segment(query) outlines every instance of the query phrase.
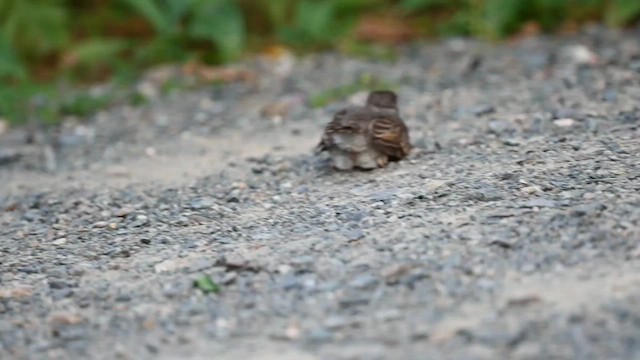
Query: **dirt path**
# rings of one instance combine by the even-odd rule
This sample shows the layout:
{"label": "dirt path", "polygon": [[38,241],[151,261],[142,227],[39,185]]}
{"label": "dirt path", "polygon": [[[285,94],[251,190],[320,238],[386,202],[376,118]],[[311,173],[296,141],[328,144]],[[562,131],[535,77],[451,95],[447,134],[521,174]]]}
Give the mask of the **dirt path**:
{"label": "dirt path", "polygon": [[[113,108],[83,123],[64,124],[55,172],[45,172],[42,144],[24,145],[20,128],[0,136],[1,149],[21,156],[0,166],[0,359],[239,359],[640,359],[640,110],[640,46],[637,33],[613,34],[595,29],[584,36],[560,40],[528,40],[510,47],[461,42],[406,48],[395,64],[351,59],[329,53],[299,60],[287,79],[260,72],[261,88],[238,84],[216,89],[175,94],[140,108]],[[397,86],[402,112],[417,148],[410,159],[373,172],[339,173],[330,170],[325,158],[311,154],[324,124],[343,101],[314,109],[294,99],[304,99],[340,85],[348,85],[364,74],[374,74]],[[264,105],[288,101],[295,104],[282,120],[264,118],[259,112]],[[203,293],[193,282],[207,275],[220,287],[219,293]],[[595,57],[583,58],[585,48]]]}

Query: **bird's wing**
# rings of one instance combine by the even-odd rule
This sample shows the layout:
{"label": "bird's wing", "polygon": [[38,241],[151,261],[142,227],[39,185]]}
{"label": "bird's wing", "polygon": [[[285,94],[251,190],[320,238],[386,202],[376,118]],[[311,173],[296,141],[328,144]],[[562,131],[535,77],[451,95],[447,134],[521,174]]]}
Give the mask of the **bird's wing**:
{"label": "bird's wing", "polygon": [[371,143],[376,150],[393,158],[398,160],[403,158],[408,155],[411,150],[410,140],[407,127],[403,121],[398,116],[377,116],[372,119],[369,125]]}
{"label": "bird's wing", "polygon": [[343,133],[355,133],[362,130],[361,118],[356,109],[343,109],[336,113],[331,121],[326,125],[320,142],[316,148],[316,151],[321,151],[326,150],[334,144],[332,135]]}

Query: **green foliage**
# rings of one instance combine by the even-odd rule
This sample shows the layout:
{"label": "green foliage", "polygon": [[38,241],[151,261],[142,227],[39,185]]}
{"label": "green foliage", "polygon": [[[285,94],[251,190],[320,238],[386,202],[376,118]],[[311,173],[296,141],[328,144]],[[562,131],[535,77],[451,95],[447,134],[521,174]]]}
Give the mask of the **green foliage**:
{"label": "green foliage", "polygon": [[460,1],[451,0],[453,1],[443,0],[403,0],[399,3],[401,8],[406,11],[420,11],[438,8],[455,6],[459,6]]}
{"label": "green foliage", "polygon": [[202,276],[195,280],[194,281],[194,287],[195,287],[199,289],[204,293],[217,293],[221,291],[221,289],[219,285],[212,280],[210,276],[206,275],[202,275]]}
{"label": "green foliage", "polygon": [[0,39],[0,81],[4,82],[17,81],[24,81],[27,77],[27,72],[23,62],[19,58],[14,51],[12,46],[5,39]]}
{"label": "green foliage", "polygon": [[180,28],[180,24],[183,18],[192,7],[193,0],[122,0],[140,15],[146,19],[153,27],[156,32],[161,36],[166,36],[177,35]]}
{"label": "green foliage", "polygon": [[42,56],[61,49],[67,42],[70,36],[67,30],[68,12],[63,0],[0,0],[0,37],[5,42],[18,49],[20,54],[26,57]]}
{"label": "green foliage", "polygon": [[202,39],[210,41],[217,46],[222,60],[226,62],[237,59],[241,54],[245,46],[246,36],[245,29],[244,16],[239,6],[231,0],[224,0],[222,1],[199,1],[197,6],[193,8],[193,17],[188,29],[189,35],[197,39]]}
{"label": "green foliage", "polygon": [[[227,63],[239,59],[244,53],[268,42],[274,42],[304,50],[334,47],[355,55],[378,59],[393,59],[394,53],[388,48],[362,43],[352,36],[352,31],[362,15],[375,14],[399,18],[421,27],[424,34],[445,36],[454,35],[473,36],[496,40],[518,32],[526,22],[535,22],[545,31],[554,31],[569,23],[580,24],[586,21],[602,21],[612,26],[628,26],[640,18],[640,0],[121,0],[99,1],[75,0],[0,0],[0,115],[12,121],[24,121],[29,96],[45,92],[51,100],[47,117],[53,119],[68,113],[83,115],[107,105],[110,101],[84,98],[62,101],[51,84],[63,79],[71,82],[101,80],[110,77],[119,81],[132,81],[144,67],[158,63],[197,60],[212,63]],[[324,104],[331,99],[363,88],[363,84],[356,84],[317,95],[313,103]],[[146,100],[133,94],[132,103],[141,103]]]}
{"label": "green foliage", "polygon": [[634,20],[640,17],[640,1],[618,0],[613,0],[611,5],[610,10],[607,14],[606,20],[609,25],[617,26],[621,26],[626,25],[630,23]]}
{"label": "green foliage", "polygon": [[232,0],[122,0],[147,21],[154,29],[157,37],[140,54],[143,60],[159,58],[166,61],[184,60],[187,56],[186,46],[189,42],[198,41],[203,41],[215,47],[221,61],[225,62],[236,60],[240,55],[245,46],[246,39],[244,16],[238,3]]}
{"label": "green foliage", "polygon": [[286,14],[286,9],[291,5],[291,1],[276,1],[276,5],[270,5],[271,13],[275,14],[273,21],[279,37],[283,42],[299,46],[321,46],[334,44],[350,30],[355,23],[359,14],[363,11],[377,6],[382,2],[375,0],[327,0],[323,1],[313,0],[296,0],[291,24],[285,24],[282,14]]}
{"label": "green foliage", "polygon": [[103,108],[113,102],[112,96],[108,94],[97,96],[90,95],[85,93],[81,93],[76,96],[66,100],[61,105],[59,111],[61,115],[73,115],[82,117],[90,115]]}
{"label": "green foliage", "polygon": [[22,85],[18,86],[0,86],[0,117],[7,119],[12,123],[21,123],[26,121],[27,111],[26,101],[25,100],[33,96],[36,92],[33,87]]}

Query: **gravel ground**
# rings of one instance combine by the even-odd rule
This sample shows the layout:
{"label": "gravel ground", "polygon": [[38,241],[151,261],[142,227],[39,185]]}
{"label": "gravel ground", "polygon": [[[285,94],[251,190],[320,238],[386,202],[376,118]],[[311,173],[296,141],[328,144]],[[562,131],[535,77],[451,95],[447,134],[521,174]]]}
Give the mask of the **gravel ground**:
{"label": "gravel ground", "polygon": [[[69,120],[59,129],[58,146],[42,146],[45,133],[33,144],[24,144],[25,129],[13,129],[0,136],[0,359],[640,359],[640,31],[616,33],[594,27],[572,37],[529,39],[505,46],[458,40],[407,46],[393,63],[350,58],[332,52],[298,59],[289,71],[276,72],[266,63],[246,63],[257,75],[258,83],[238,83],[206,90],[174,93],[137,108],[117,106],[82,122]],[[401,108],[417,150],[407,160],[371,172],[337,172],[328,168],[328,158],[311,154],[326,121],[346,100],[311,109],[307,100],[317,92],[352,83],[366,73],[397,85]],[[219,293],[205,293],[193,283],[207,275],[219,286]],[[260,111],[271,103],[290,107],[275,117]],[[363,101],[362,92],[347,101]]]}

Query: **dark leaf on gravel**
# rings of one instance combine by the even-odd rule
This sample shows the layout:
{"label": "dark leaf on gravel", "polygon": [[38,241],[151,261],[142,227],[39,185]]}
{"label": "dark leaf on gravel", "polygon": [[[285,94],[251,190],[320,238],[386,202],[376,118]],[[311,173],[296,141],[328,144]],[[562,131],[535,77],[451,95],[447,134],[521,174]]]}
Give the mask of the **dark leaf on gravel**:
{"label": "dark leaf on gravel", "polygon": [[490,245],[494,245],[505,249],[511,249],[515,247],[516,241],[513,240],[515,239],[498,239],[500,240],[495,240],[489,243]]}
{"label": "dark leaf on gravel", "polygon": [[201,290],[202,292],[207,293],[217,293],[221,291],[220,286],[216,283],[207,275],[204,275],[194,281],[194,286]]}
{"label": "dark leaf on gravel", "polygon": [[472,109],[473,114],[478,117],[489,114],[495,112],[495,107],[491,105],[487,104],[482,104],[484,105],[479,105],[476,107]]}

